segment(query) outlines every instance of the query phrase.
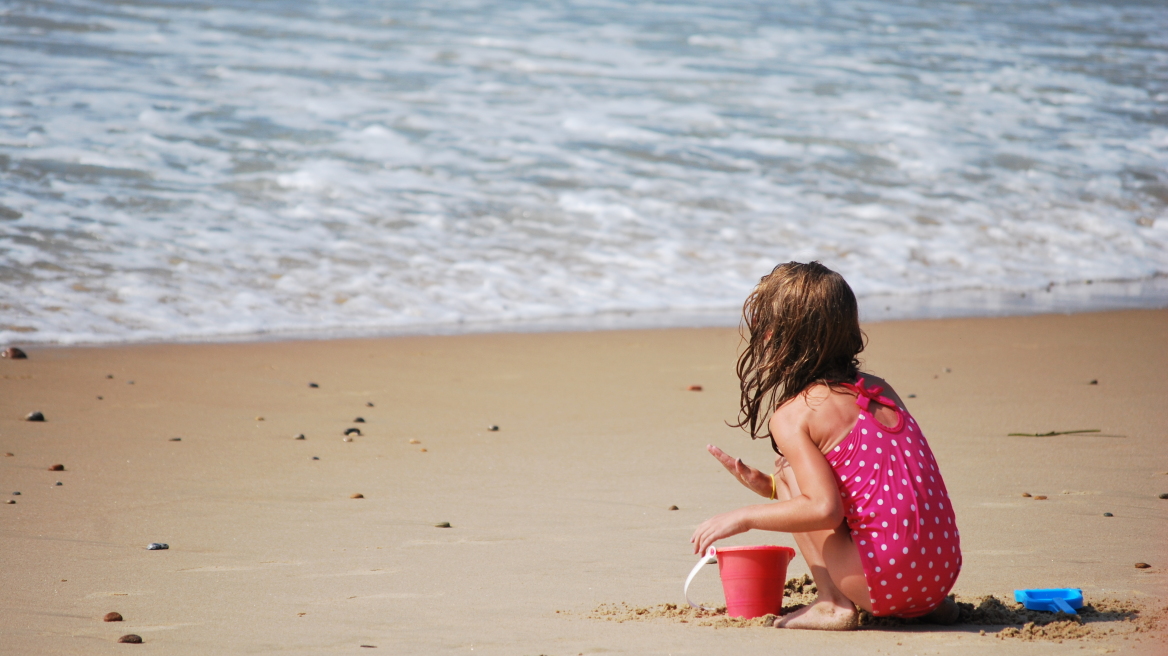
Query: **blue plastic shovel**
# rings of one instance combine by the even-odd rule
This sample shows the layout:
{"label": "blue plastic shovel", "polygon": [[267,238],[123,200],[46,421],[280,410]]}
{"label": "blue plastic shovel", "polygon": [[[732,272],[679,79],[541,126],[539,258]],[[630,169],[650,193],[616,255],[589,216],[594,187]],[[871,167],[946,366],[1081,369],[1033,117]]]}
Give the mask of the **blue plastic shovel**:
{"label": "blue plastic shovel", "polygon": [[1023,604],[1027,609],[1054,612],[1062,612],[1068,614],[1077,614],[1077,610],[1083,606],[1083,597],[1080,589],[1061,588],[1057,589],[1039,589],[1015,590],[1015,601]]}

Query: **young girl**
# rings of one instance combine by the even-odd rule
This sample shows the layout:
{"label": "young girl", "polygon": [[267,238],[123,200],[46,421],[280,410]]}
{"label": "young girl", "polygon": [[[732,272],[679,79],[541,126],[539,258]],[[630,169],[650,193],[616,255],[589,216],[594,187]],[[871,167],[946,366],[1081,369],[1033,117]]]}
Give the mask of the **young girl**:
{"label": "young girl", "polygon": [[746,428],[754,439],[769,437],[777,455],[774,475],[768,475],[710,445],[706,448],[747,488],[776,502],[745,507],[710,518],[698,527],[690,539],[699,555],[718,540],[753,529],[792,532],[819,590],[815,603],[777,620],[776,627],[845,630],[857,627],[858,607],[876,616],[917,617],[941,624],[956,620],[957,607],[948,596],[962,565],[955,517],[936,461],[920,429],[890,386],[878,377],[859,373],[857,356],[864,347],[855,296],[842,277],[820,264],[790,262],[779,266],[762,279],[743,306],[749,342],[737,365],[741,391],[741,420],[737,426]]}

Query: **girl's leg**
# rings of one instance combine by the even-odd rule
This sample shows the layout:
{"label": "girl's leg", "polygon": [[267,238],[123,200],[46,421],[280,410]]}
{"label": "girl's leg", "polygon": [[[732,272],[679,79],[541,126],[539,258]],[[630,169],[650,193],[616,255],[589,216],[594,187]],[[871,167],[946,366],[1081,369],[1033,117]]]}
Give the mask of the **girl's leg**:
{"label": "girl's leg", "polygon": [[[818,597],[811,605],[776,620],[776,627],[829,630],[848,630],[856,628],[858,617],[857,607],[871,611],[869,592],[859,556],[845,523],[835,529],[793,534],[799,549],[808,565],[818,590]],[[779,500],[788,500],[800,494],[797,482],[790,467],[782,467],[776,479],[776,492]]]}

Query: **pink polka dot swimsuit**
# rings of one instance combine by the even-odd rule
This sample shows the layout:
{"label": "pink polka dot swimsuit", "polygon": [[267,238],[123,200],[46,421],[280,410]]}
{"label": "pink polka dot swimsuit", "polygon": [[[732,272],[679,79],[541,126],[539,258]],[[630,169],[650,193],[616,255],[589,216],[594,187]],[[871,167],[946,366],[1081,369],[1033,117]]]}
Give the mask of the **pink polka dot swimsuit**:
{"label": "pink polka dot swimsuit", "polygon": [[[856,403],[862,409],[852,432],[826,455],[837,476],[850,532],[859,552],[875,616],[918,617],[936,608],[953,587],[961,566],[961,554],[954,514],[934,456],[914,419],[891,399],[881,396],[882,387],[865,388],[861,377],[855,385],[843,385],[857,394]],[[873,402],[892,408],[897,414],[897,426],[887,427],[876,421],[868,407]]]}

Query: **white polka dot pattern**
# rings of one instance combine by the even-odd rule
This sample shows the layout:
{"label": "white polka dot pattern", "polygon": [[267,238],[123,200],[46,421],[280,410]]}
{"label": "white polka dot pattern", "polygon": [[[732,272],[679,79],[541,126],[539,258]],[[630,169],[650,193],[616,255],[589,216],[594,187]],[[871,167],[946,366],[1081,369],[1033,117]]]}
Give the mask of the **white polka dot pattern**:
{"label": "white polka dot pattern", "polygon": [[[891,407],[898,414],[898,425],[890,428],[875,421],[870,412],[862,412],[853,431],[827,458],[840,479],[839,485],[851,534],[858,539],[862,529],[866,546],[859,551],[871,596],[874,616],[915,617],[926,614],[940,604],[952,588],[961,567],[959,535],[946,489],[937,469],[935,457],[911,416],[889,399],[877,396],[883,391],[878,388],[864,389],[861,378],[852,390],[858,392],[857,405],[868,411],[872,401]],[[946,561],[926,561],[929,574],[919,591],[901,586],[890,586],[885,582],[910,576],[920,583],[917,558],[925,554],[950,554]],[[842,456],[850,451],[866,453],[866,462],[853,463]],[[900,532],[900,526],[927,526],[938,528],[918,533]],[[913,444],[914,452],[892,449],[902,440]],[[917,507],[913,499],[929,500]],[[898,562],[892,555],[906,556]],[[865,466],[874,459],[874,466]]]}

